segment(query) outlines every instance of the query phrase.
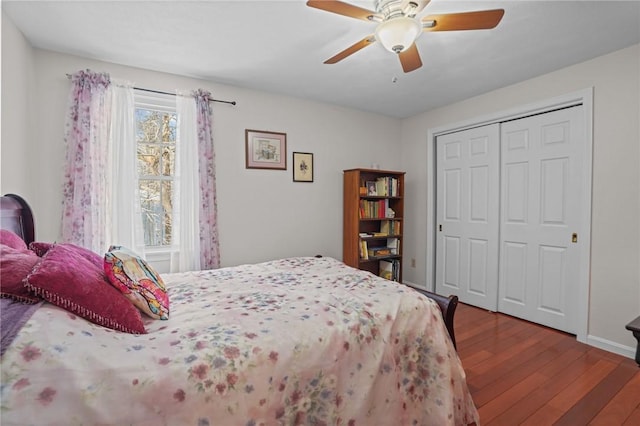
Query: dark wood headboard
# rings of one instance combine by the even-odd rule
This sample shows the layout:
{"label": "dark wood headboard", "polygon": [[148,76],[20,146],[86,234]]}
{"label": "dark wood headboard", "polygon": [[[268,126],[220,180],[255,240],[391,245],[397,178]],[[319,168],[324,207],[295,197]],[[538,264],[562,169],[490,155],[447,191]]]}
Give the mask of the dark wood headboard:
{"label": "dark wood headboard", "polygon": [[32,211],[28,203],[20,196],[13,194],[6,194],[0,198],[0,228],[8,230],[18,235],[28,244],[35,240],[35,234],[34,221]]}
{"label": "dark wood headboard", "polygon": [[458,303],[458,297],[454,295],[444,296],[425,290],[419,288],[413,287],[413,289],[434,300],[440,308],[448,332],[451,338],[453,345],[457,349],[454,326],[454,318]]}

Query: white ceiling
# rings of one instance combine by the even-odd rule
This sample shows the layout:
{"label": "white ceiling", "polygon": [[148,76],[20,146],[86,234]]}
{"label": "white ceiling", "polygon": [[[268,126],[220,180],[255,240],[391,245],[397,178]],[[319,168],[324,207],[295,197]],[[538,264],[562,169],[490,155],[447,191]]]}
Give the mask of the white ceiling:
{"label": "white ceiling", "polygon": [[[126,65],[205,79],[214,82],[300,97],[397,117],[405,117],[480,94],[635,44],[640,42],[640,1],[485,1],[433,0],[419,15],[502,8],[506,11],[501,23],[494,30],[425,33],[416,41],[424,66],[408,74],[403,73],[398,58],[376,43],[333,65],[324,65],[323,61],[375,31],[375,24],[307,7],[304,0],[272,1],[3,1],[2,8],[34,47]],[[373,10],[373,1],[346,1]]]}

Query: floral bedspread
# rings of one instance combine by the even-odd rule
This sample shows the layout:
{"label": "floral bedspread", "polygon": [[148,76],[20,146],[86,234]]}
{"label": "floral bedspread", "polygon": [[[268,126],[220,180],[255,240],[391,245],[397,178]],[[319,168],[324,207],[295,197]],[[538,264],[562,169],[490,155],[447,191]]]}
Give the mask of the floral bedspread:
{"label": "floral bedspread", "polygon": [[171,312],[169,321],[146,320],[147,335],[131,335],[103,328],[46,303],[28,321],[1,360],[0,418],[3,425],[244,425],[441,425],[478,423],[477,412],[467,388],[464,371],[448,336],[436,304],[412,289],[347,266],[332,258],[292,258],[251,265],[163,276],[170,296]]}

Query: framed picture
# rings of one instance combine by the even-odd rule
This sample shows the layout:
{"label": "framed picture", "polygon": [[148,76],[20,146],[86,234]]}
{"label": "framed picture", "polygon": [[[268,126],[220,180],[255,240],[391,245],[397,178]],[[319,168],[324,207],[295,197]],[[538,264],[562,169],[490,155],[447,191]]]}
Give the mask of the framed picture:
{"label": "framed picture", "polygon": [[313,153],[293,152],[293,182],[313,182]]}
{"label": "framed picture", "polygon": [[246,149],[246,168],[261,169],[269,169],[286,170],[286,133],[281,133],[275,132],[245,129]]}
{"label": "framed picture", "polygon": [[374,181],[367,181],[366,183],[367,191],[367,195],[370,196],[377,196],[377,189],[376,182]]}

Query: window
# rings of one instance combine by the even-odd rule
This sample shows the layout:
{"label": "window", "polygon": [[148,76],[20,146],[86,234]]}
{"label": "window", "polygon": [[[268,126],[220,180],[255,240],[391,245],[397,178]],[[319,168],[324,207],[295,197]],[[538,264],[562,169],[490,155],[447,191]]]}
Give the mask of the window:
{"label": "window", "polygon": [[134,90],[136,131],[137,159],[137,167],[139,182],[139,192],[145,243],[146,247],[166,247],[172,245],[173,219],[173,197],[175,181],[176,137],[177,116],[176,111],[176,102],[174,96],[144,92],[139,90]]}

